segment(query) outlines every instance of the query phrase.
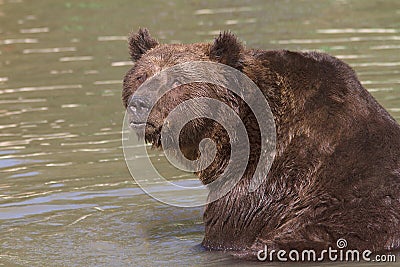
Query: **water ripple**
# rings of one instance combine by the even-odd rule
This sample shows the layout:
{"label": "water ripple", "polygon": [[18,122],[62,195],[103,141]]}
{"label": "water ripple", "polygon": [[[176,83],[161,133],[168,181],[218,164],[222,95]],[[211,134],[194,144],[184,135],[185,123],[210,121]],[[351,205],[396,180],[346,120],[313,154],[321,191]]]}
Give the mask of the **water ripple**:
{"label": "water ripple", "polygon": [[94,57],[92,56],[75,56],[71,57],[62,57],[58,60],[61,62],[66,62],[83,61],[90,61],[94,59]]}
{"label": "water ripple", "polygon": [[39,33],[45,33],[49,32],[49,28],[47,27],[41,27],[43,28],[38,28],[22,29],[21,28],[20,33],[24,34]]}
{"label": "water ripple", "polygon": [[25,87],[10,89],[6,89],[0,90],[0,94],[11,93],[23,92],[40,91],[52,90],[67,89],[81,89],[83,85],[79,84],[74,84],[72,85],[59,85],[45,86],[29,87]]}
{"label": "water ripple", "polygon": [[119,61],[117,62],[113,62],[112,61],[111,66],[115,67],[124,66],[133,66],[133,62],[131,61]]}
{"label": "water ripple", "polygon": [[26,39],[10,39],[0,40],[0,45],[18,44],[31,44],[40,42],[37,40],[39,39],[28,38],[24,38]]}
{"label": "water ripple", "polygon": [[376,50],[391,49],[400,49],[400,45],[382,45],[378,46],[371,46],[370,49],[372,50]]}
{"label": "water ripple", "polygon": [[96,39],[99,41],[125,41],[129,38],[126,36],[100,36]]}
{"label": "water ripple", "polygon": [[97,85],[105,85],[116,84],[120,84],[123,82],[120,80],[106,80],[104,81],[95,81],[94,84]]}
{"label": "water ripple", "polygon": [[316,39],[301,39],[279,40],[272,40],[271,43],[274,44],[305,44],[326,43],[347,42],[373,41],[387,41],[392,40],[396,41],[400,40],[400,36],[377,36],[373,37],[350,37],[338,38]]}
{"label": "water ripple", "polygon": [[0,104],[9,104],[26,103],[32,103],[45,102],[48,100],[46,99],[22,99],[18,98],[20,99],[1,100],[0,99]]}
{"label": "water ripple", "polygon": [[316,31],[317,33],[328,34],[333,34],[352,33],[398,33],[399,31],[400,30],[389,28],[358,28],[360,29],[354,28],[346,28],[342,29],[319,29]]}
{"label": "water ripple", "polygon": [[56,133],[52,134],[48,134],[30,135],[24,135],[20,136],[25,139],[21,140],[13,140],[0,142],[0,147],[6,147],[18,145],[25,145],[29,144],[33,141],[53,140],[54,139],[62,139],[69,138],[78,137],[78,135],[69,133]]}
{"label": "water ripple", "polygon": [[256,7],[244,6],[242,7],[235,7],[223,8],[205,9],[200,9],[195,11],[194,14],[197,15],[205,15],[218,14],[225,13],[244,12],[250,12],[256,10]]}
{"label": "water ripple", "polygon": [[57,48],[47,48],[29,49],[25,49],[23,50],[23,54],[41,53],[52,53],[69,52],[73,52],[77,51],[77,48],[75,47],[59,47]]}
{"label": "water ripple", "polygon": [[354,67],[368,67],[372,66],[381,67],[387,67],[400,66],[400,62],[370,62],[366,63],[358,63],[350,64]]}

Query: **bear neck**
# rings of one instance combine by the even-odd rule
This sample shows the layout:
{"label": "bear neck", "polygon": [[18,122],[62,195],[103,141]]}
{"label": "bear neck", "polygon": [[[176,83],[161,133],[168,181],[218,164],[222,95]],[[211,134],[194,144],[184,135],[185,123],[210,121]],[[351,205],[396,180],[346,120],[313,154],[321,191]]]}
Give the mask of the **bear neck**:
{"label": "bear neck", "polygon": [[[311,160],[317,158],[322,159],[330,154],[322,150],[320,141],[310,138],[308,125],[301,121],[295,119],[301,112],[303,103],[302,99],[297,98],[296,103],[293,102],[294,97],[287,82],[285,77],[256,62],[252,62],[243,68],[243,72],[249,76],[261,89],[269,104],[276,124],[276,156],[267,177],[255,192],[250,192],[248,188],[259,159],[258,154],[253,152],[260,145],[259,132],[250,132],[250,157],[248,166],[241,180],[223,197],[207,205],[204,215],[204,221],[206,230],[203,246],[212,249],[227,249],[238,250],[247,249],[242,244],[252,244],[261,230],[267,228],[276,229],[287,219],[284,214],[292,214],[289,203],[294,203],[300,194],[304,194],[309,189],[308,185],[314,184],[303,177],[314,177],[311,172],[316,172],[319,167],[318,162]],[[226,158],[227,151],[216,160],[225,164],[230,160]],[[256,121],[249,119],[245,124],[247,129],[254,128]],[[241,116],[246,119],[250,116]],[[281,203],[287,203],[286,207]]]}

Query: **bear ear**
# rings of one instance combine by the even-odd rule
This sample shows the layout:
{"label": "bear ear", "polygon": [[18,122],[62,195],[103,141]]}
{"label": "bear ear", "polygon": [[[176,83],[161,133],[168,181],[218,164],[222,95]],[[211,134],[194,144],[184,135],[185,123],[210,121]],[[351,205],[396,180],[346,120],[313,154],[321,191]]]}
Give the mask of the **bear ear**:
{"label": "bear ear", "polygon": [[210,47],[209,55],[211,59],[230,66],[236,68],[240,67],[241,63],[241,55],[244,48],[240,41],[239,41],[235,35],[227,31],[223,31],[225,32],[220,33],[218,37],[214,39],[214,43]]}
{"label": "bear ear", "polygon": [[157,40],[151,37],[147,29],[145,28],[139,28],[139,29],[138,33],[134,33],[130,35],[128,39],[130,55],[132,60],[135,61],[141,58],[141,56],[147,52],[149,50],[155,47],[159,44]]}

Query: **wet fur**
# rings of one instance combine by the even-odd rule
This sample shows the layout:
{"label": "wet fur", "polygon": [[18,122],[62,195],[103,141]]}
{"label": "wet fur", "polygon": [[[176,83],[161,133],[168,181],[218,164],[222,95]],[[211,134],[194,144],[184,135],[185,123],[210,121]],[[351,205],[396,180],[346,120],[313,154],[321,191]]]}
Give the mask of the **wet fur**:
{"label": "wet fur", "polygon": [[[267,179],[254,193],[248,193],[247,186],[258,160],[260,143],[260,133],[254,117],[244,103],[236,96],[226,90],[208,85],[197,84],[176,88],[160,102],[150,116],[151,125],[146,126],[146,140],[159,147],[159,133],[163,120],[171,109],[182,101],[195,97],[208,96],[223,101],[235,109],[244,122],[251,137],[251,148],[250,163],[241,181],[224,197],[207,205],[204,213],[205,235],[202,245],[211,250],[229,250],[242,257],[255,258],[256,253],[266,245],[271,249],[310,249],[321,250],[330,246],[336,249],[336,241],[340,238],[346,238],[349,249],[370,250],[376,252],[400,248],[400,127],[382,106],[363,88],[352,69],[342,61],[326,54],[314,52],[305,53],[282,50],[270,51],[247,49],[231,33],[223,32],[211,43],[167,45],[158,43],[146,30],[141,29],[138,34],[132,34],[129,40],[131,58],[137,62],[124,78],[123,101],[126,108],[129,98],[144,79],[170,66],[188,61],[197,60],[220,62],[240,70],[254,81],[263,92],[271,108],[277,128],[277,153]],[[209,168],[198,173],[200,180],[206,184],[218,178],[229,160],[230,151],[229,140],[220,125],[210,120],[200,120],[187,126],[181,137],[181,148],[187,157],[194,159],[198,157],[197,142],[206,137],[212,137],[217,142],[218,156]]]}

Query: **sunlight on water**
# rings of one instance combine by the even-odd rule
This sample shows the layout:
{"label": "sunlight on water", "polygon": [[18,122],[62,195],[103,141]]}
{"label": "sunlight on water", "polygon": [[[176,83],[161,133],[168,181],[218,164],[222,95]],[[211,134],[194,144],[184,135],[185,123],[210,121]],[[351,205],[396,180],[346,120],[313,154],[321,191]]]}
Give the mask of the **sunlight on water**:
{"label": "sunlight on water", "polygon": [[224,13],[243,12],[247,12],[254,11],[255,9],[254,7],[245,6],[243,7],[222,8],[208,9],[203,9],[197,10],[193,13],[196,15],[204,15],[215,14]]}
{"label": "sunlight on water", "polygon": [[17,44],[27,44],[38,43],[38,39],[28,38],[26,39],[10,39],[0,40],[0,45],[4,45]]}
{"label": "sunlight on water", "polygon": [[62,62],[81,61],[84,61],[93,60],[93,57],[91,56],[77,56],[73,57],[62,57],[58,60]]}
{"label": "sunlight on water", "polygon": [[317,33],[330,34],[349,33],[399,33],[400,31],[396,30],[398,29],[394,29],[374,28],[367,28],[357,29],[351,28],[347,28],[345,29],[321,29],[317,30]]}
{"label": "sunlight on water", "polygon": [[69,52],[73,52],[77,51],[77,48],[75,47],[62,47],[60,48],[47,48],[29,49],[25,49],[23,50],[23,54],[41,53],[52,53]]}
{"label": "sunlight on water", "polygon": [[41,27],[43,28],[38,28],[22,29],[21,28],[20,33],[24,34],[41,33],[45,33],[49,32],[49,28],[47,27]]}
{"label": "sunlight on water", "polygon": [[400,40],[400,36],[387,36],[365,37],[359,37],[355,36],[357,37],[336,38],[318,39],[301,39],[279,40],[273,40],[272,43],[285,44],[305,44],[326,43],[340,43],[344,42],[347,43],[351,42],[372,41],[396,41]]}
{"label": "sunlight on water", "polygon": [[96,39],[99,41],[126,41],[127,39],[127,35],[125,36],[100,36]]}
{"label": "sunlight on water", "polygon": [[49,90],[68,89],[78,89],[82,88],[82,85],[78,84],[80,85],[61,85],[47,86],[29,87],[25,87],[13,89],[6,89],[0,90],[0,94],[12,93],[23,92],[28,92],[45,91]]}

